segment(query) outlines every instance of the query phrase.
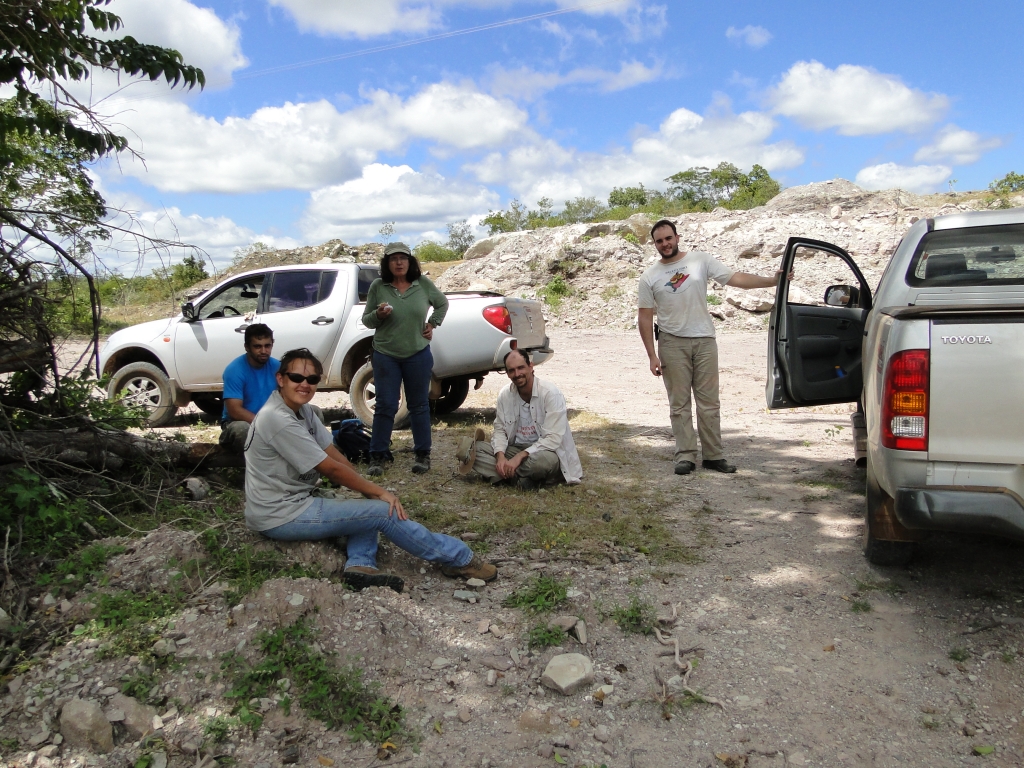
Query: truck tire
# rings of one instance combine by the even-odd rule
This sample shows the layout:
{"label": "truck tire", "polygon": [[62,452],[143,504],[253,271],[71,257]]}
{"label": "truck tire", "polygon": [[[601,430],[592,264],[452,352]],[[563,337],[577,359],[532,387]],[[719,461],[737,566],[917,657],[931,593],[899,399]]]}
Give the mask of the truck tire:
{"label": "truck tire", "polygon": [[192,401],[203,413],[219,422],[223,414],[223,399],[221,393],[197,393],[192,396]]}
{"label": "truck tire", "polygon": [[141,406],[149,412],[147,422],[150,427],[164,427],[172,421],[177,410],[173,400],[169,379],[159,367],[145,362],[135,362],[127,365],[116,371],[111,380],[107,391],[108,399],[118,400],[127,405]]}
{"label": "truck tire", "polygon": [[[351,406],[354,413],[368,428],[372,429],[375,406],[375,393],[372,364],[368,362],[361,367],[354,375],[350,384],[349,395]],[[394,429],[406,429],[409,425],[409,414],[403,386],[400,392],[399,406],[395,416]]]}
{"label": "truck tire", "polygon": [[893,500],[880,487],[875,477],[869,457],[867,461],[866,486],[865,522],[863,544],[865,557],[870,563],[880,566],[905,566],[911,561],[916,549],[916,542],[883,540],[874,537],[871,528],[871,521],[878,509],[884,504],[892,504]]}
{"label": "truck tire", "polygon": [[441,381],[442,391],[440,398],[431,401],[432,413],[439,415],[443,415],[451,413],[458,409],[466,400],[469,390],[469,378],[448,378]]}

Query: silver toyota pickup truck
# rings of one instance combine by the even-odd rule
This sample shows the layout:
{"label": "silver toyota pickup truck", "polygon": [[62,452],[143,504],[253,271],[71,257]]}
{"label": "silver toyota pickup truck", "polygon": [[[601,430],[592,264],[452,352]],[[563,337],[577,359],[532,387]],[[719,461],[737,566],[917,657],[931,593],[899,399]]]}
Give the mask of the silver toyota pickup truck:
{"label": "silver toyota pickup truck", "polygon": [[[377,265],[314,264],[270,268],[234,275],[184,305],[178,316],[136,325],[112,334],[100,351],[100,371],[109,378],[108,395],[147,408],[151,427],[167,425],[178,408],[192,402],[209,415],[220,418],[223,371],[230,361],[244,353],[243,334],[250,323],[265,323],[273,329],[277,354],[299,347],[307,347],[324,362],[325,378],[319,391],[342,390],[348,392],[355,415],[371,425],[374,407],[373,371],[369,361],[373,331],[361,323],[369,285],[380,275]],[[503,367],[504,354],[516,347],[530,350],[536,365],[552,357],[540,302],[506,297],[492,292],[448,292],[449,309],[443,324],[435,330],[431,346],[434,364],[430,396],[435,414],[455,411],[467,397],[470,382]],[[403,394],[395,425],[400,427],[409,417]]]}
{"label": "silver toyota pickup truck", "polygon": [[[859,463],[866,463],[865,556],[877,565],[905,564],[928,531],[988,533],[1024,540],[1024,208],[1001,211],[962,213],[917,221],[905,234],[884,272],[874,295],[850,254],[830,243],[800,238],[789,239],[769,332],[767,402],[771,409],[849,402],[860,404],[852,417]],[[818,304],[790,302],[790,284],[809,268],[833,281]]]}

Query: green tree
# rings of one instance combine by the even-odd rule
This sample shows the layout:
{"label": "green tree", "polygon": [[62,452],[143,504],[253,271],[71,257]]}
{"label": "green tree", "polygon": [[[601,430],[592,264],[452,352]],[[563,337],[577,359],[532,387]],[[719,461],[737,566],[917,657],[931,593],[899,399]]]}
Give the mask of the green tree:
{"label": "green tree", "polygon": [[[5,226],[0,235],[0,282],[18,292],[22,308],[34,318],[47,298],[48,280],[39,280],[38,263],[52,263],[58,275],[73,271],[86,281],[93,334],[93,353],[98,353],[100,298],[91,273],[85,266],[90,250],[89,240],[102,236],[105,205],[84,172],[84,165],[110,153],[128,149],[127,140],[105,125],[92,109],[75,98],[65,84],[84,80],[97,69],[192,87],[206,83],[202,70],[186,65],[177,51],[139,42],[131,36],[116,37],[122,20],[104,8],[111,0],[9,0],[0,5],[0,84],[13,89],[14,98],[0,109],[0,195],[0,220]],[[52,345],[51,329],[43,328],[27,337],[18,332],[13,342],[35,344],[42,341]],[[76,281],[70,278],[62,284],[74,286]],[[46,258],[41,249],[49,249],[53,254]]]}
{"label": "green tree", "polygon": [[755,164],[749,174],[745,174],[733,164],[723,161],[713,169],[696,167],[674,174],[666,179],[669,184],[668,195],[676,200],[683,203],[691,210],[709,211],[719,206],[736,209],[748,209],[763,204],[779,193],[781,187],[762,166]]}
{"label": "green tree", "polygon": [[594,197],[586,197],[580,196],[567,201],[561,216],[565,223],[577,223],[591,221],[601,214],[606,210],[604,205]]}
{"label": "green tree", "polygon": [[472,228],[468,223],[466,219],[456,222],[452,222],[447,225],[448,239],[446,245],[447,248],[457,254],[460,259],[468,249],[475,241],[475,239]]}
{"label": "green tree", "polygon": [[993,192],[1003,195],[1024,192],[1024,175],[1011,171],[1001,178],[994,181],[989,185],[989,189]]}
{"label": "green tree", "polygon": [[610,194],[608,200],[608,207],[613,208],[619,207],[638,208],[647,204],[649,199],[649,193],[642,184],[632,187],[615,187]]}
{"label": "green tree", "polygon": [[520,231],[527,228],[528,218],[529,213],[527,207],[517,199],[513,199],[507,210],[489,211],[488,215],[481,222],[488,227],[490,235],[501,233]]}

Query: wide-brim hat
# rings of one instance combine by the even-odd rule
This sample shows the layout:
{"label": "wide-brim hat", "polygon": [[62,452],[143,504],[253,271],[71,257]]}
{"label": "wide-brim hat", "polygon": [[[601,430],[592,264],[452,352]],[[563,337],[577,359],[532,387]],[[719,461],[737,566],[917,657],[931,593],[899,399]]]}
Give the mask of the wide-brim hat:
{"label": "wide-brim hat", "polygon": [[412,257],[412,252],[408,246],[402,242],[395,242],[389,244],[385,247],[384,254],[385,257],[398,253],[404,254]]}
{"label": "wide-brim hat", "polygon": [[472,471],[475,462],[476,454],[476,443],[486,441],[486,435],[483,429],[478,427],[475,432],[474,437],[465,437],[460,440],[455,457],[460,461],[458,471],[460,475],[465,475]]}

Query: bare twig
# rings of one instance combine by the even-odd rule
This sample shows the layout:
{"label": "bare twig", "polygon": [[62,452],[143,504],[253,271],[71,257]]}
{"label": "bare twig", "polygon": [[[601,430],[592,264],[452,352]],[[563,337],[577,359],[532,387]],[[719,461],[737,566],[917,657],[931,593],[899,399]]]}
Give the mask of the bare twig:
{"label": "bare twig", "polygon": [[659,628],[655,627],[654,632],[659,642],[663,645],[673,645],[675,650],[674,655],[674,662],[677,667],[682,673],[683,682],[681,690],[695,699],[711,704],[716,705],[725,710],[725,706],[723,702],[715,698],[701,694],[689,687],[688,683],[689,677],[693,670],[692,665],[689,660],[683,661],[680,657],[680,652],[678,638],[664,636]]}

